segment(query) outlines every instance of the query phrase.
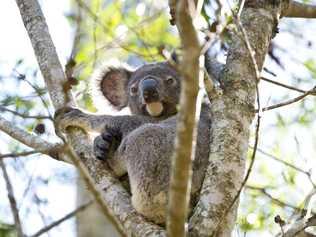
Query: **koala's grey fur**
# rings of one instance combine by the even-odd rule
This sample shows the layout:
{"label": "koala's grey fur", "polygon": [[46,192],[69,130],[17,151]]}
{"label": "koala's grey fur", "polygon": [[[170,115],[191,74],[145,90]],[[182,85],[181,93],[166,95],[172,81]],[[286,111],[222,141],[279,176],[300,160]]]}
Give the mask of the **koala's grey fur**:
{"label": "koala's grey fur", "polygon": [[[136,210],[150,220],[156,223],[164,223],[166,210],[169,185],[171,158],[176,130],[177,108],[180,92],[181,78],[175,69],[166,62],[144,65],[133,72],[122,68],[108,68],[99,75],[99,86],[103,94],[112,105],[119,109],[128,106],[133,114],[129,116],[95,116],[84,113],[76,109],[62,115],[60,123],[63,128],[72,125],[82,126],[86,129],[98,129],[103,125],[103,132],[95,139],[94,144],[95,153],[98,158],[106,160],[118,177],[128,173],[132,197],[132,203]],[[193,174],[191,192],[191,197],[194,201],[200,189],[208,162],[209,153],[211,117],[208,104],[204,103],[202,107],[198,130],[196,154],[193,164]],[[153,117],[146,109],[147,104],[152,102],[161,103],[163,108],[162,113]],[[155,97],[144,99],[144,86],[147,82],[151,85],[150,89],[156,93]],[[119,134],[118,141],[113,141],[118,138],[115,133]],[[118,144],[113,148],[114,142]]]}

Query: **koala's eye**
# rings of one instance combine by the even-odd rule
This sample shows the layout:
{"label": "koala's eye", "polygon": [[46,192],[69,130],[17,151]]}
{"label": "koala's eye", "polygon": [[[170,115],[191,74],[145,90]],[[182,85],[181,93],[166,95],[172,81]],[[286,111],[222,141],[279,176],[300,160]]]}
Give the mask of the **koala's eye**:
{"label": "koala's eye", "polygon": [[133,95],[137,94],[138,89],[136,85],[134,85],[130,87],[130,94]]}
{"label": "koala's eye", "polygon": [[170,76],[169,76],[166,81],[166,84],[171,85],[175,84],[176,82],[175,78],[174,78]]}

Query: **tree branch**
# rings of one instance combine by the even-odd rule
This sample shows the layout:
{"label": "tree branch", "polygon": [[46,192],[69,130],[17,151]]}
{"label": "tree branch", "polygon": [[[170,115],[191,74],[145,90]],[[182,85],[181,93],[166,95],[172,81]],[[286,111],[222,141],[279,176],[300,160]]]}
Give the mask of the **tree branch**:
{"label": "tree branch", "polygon": [[[302,218],[302,219],[297,220],[293,223],[287,226],[286,225],[286,229],[282,235],[278,235],[278,236],[287,237],[299,237],[306,236],[306,232],[304,231],[307,227],[314,226],[316,226],[315,225],[314,221],[309,221],[309,219]],[[315,216],[310,219],[313,220],[314,220]]]}
{"label": "tree branch", "polygon": [[294,0],[290,0],[289,3],[288,7],[282,12],[282,16],[287,17],[308,18],[316,18],[316,5],[313,5],[301,3]]}
{"label": "tree branch", "polygon": [[4,111],[9,112],[13,114],[22,118],[31,119],[48,119],[52,120],[53,119],[49,116],[39,115],[34,115],[34,116],[23,113],[20,113],[16,111],[9,109],[1,105],[0,106],[0,111]]}
{"label": "tree branch", "polygon": [[291,237],[300,236],[305,234],[305,229],[310,226],[314,226],[316,224],[315,221],[316,216],[314,215],[310,216],[312,212],[313,203],[316,199],[313,197],[316,197],[316,190],[314,187],[310,192],[305,199],[304,204],[304,209],[307,210],[305,214],[306,215],[301,216],[296,220],[289,224],[284,227],[284,233],[282,233],[282,237]]}
{"label": "tree branch", "polygon": [[302,208],[300,208],[296,206],[289,203],[287,203],[279,199],[272,196],[266,189],[266,188],[249,185],[246,185],[246,188],[252,190],[258,191],[265,195],[267,197],[273,202],[281,207],[283,207],[285,206],[295,210],[296,211],[302,211]]}
{"label": "tree branch", "polygon": [[5,182],[7,190],[8,196],[9,201],[12,213],[12,214],[14,218],[15,227],[17,231],[17,235],[18,237],[22,237],[24,236],[23,233],[22,226],[19,215],[19,210],[18,210],[16,201],[14,196],[13,189],[11,182],[9,177],[3,160],[1,158],[0,161],[0,166],[3,173],[3,175]]}
{"label": "tree branch", "polygon": [[50,112],[48,108],[48,104],[47,103],[43,97],[42,90],[41,92],[40,88],[28,80],[24,74],[20,74],[19,72],[15,70],[18,74],[18,78],[24,81],[33,89],[40,99],[41,100],[42,104],[46,109],[50,119],[52,120],[52,117]]}
{"label": "tree branch", "polygon": [[[256,85],[258,76],[254,70],[252,58],[242,37],[235,35],[228,53],[226,65],[222,73],[221,78],[224,88],[224,94],[219,98],[215,98],[212,102],[211,110],[212,114],[211,148],[208,167],[202,188],[200,199],[190,220],[189,229],[193,236],[210,236],[216,229],[216,227],[227,207],[227,203],[232,203],[233,200],[242,184],[249,136],[249,128],[254,116],[254,105],[256,94]],[[261,71],[263,63],[277,20],[277,10],[273,6],[270,1],[261,1],[247,1],[241,14],[241,21],[248,35],[250,45],[255,51],[255,61],[257,64],[259,73]],[[225,217],[217,236],[230,236],[235,223],[236,218],[237,202],[235,205]],[[260,44],[260,48],[255,46]]]}
{"label": "tree branch", "polygon": [[263,108],[262,111],[266,111],[282,107],[292,104],[301,100],[305,98],[306,96],[311,95],[315,93],[316,87],[312,88],[311,90],[307,91],[301,95],[287,101],[270,106]]}
{"label": "tree branch", "polygon": [[[120,226],[124,226],[125,231],[130,235],[141,236],[164,236],[164,231],[159,227],[151,223],[145,221],[135,210],[132,206],[129,195],[117,179],[115,179],[109,168],[105,166],[104,162],[97,161],[94,156],[91,149],[91,142],[83,131],[72,127],[67,134],[67,139],[84,164],[87,168],[90,175],[99,189],[102,189],[101,196],[107,206],[119,222]],[[65,75],[58,59],[56,51],[50,36],[48,30],[45,20],[37,0],[16,0],[18,6],[26,29],[30,38],[42,73],[51,99],[56,110],[67,105],[74,105],[75,103],[70,92],[64,90],[63,86],[66,82]],[[85,177],[87,181],[90,177]],[[88,173],[82,173],[84,176]]]}
{"label": "tree branch", "polygon": [[73,104],[72,96],[70,92],[66,92],[63,88],[62,85],[67,82],[61,65],[58,58],[55,47],[51,39],[48,28],[46,22],[39,5],[36,0],[27,1],[23,0],[15,0],[20,10],[21,16],[25,27],[29,35],[34,51],[36,57],[42,74],[44,78],[53,104],[56,109],[60,108],[64,106],[66,102]]}
{"label": "tree branch", "polygon": [[[257,149],[259,138],[259,134],[261,118],[260,109],[261,109],[259,89],[258,90],[258,85],[256,82],[256,99],[257,105],[259,112],[257,115],[257,119],[255,133],[254,147],[253,150],[251,157],[250,163],[245,176],[235,196],[224,212],[218,223],[215,231],[214,232],[215,236],[217,235],[218,231],[223,220],[227,215],[235,204],[239,198],[242,191],[250,176],[255,161]],[[235,23],[238,27],[241,34],[242,39],[244,42],[247,48],[255,74],[256,78],[255,77],[257,83],[260,79],[260,73],[258,65],[256,61],[255,54],[255,53],[249,41],[248,33],[247,33],[240,20],[240,16],[245,0],[242,0],[240,4],[239,12],[237,16],[234,16],[234,12],[233,14],[233,18]],[[240,32],[236,32],[237,34]]]}
{"label": "tree branch", "polygon": [[0,155],[0,159],[7,158],[13,158],[23,156],[23,157],[26,156],[39,153],[44,153],[43,151],[31,150],[32,151],[28,151],[17,153],[11,153]]}
{"label": "tree branch", "polygon": [[179,68],[183,78],[181,88],[180,101],[177,124],[177,132],[175,140],[175,145],[173,157],[171,158],[172,162],[171,175],[170,181],[168,210],[167,217],[167,232],[168,236],[186,236],[185,223],[187,218],[191,187],[191,178],[192,172],[191,168],[195,153],[196,137],[197,130],[196,127],[196,121],[200,117],[196,113],[196,107],[198,91],[199,75],[199,67],[200,47],[196,31],[193,25],[192,18],[189,11],[189,4],[187,0],[178,1],[176,12],[176,24],[179,31],[183,49],[183,58],[180,64]]}
{"label": "tree branch", "polygon": [[[265,77],[261,77],[260,79],[264,81],[268,82],[272,84],[278,85],[278,86],[286,88],[290,90],[296,91],[301,93],[305,93],[308,91],[300,89],[293,86],[288,85],[281,83],[277,81],[272,80]],[[315,91],[314,93],[311,94],[316,95]]]}
{"label": "tree branch", "polygon": [[83,211],[93,203],[92,201],[91,201],[87,203],[83,205],[82,205],[66,215],[60,219],[56,221],[55,221],[49,225],[40,230],[34,234],[29,237],[36,237],[40,236],[45,233],[52,229],[53,228],[57,226],[63,222],[69,219],[78,214],[78,213]]}
{"label": "tree branch", "polygon": [[315,183],[312,179],[312,173],[301,168],[290,163],[268,153],[259,148],[257,150],[261,153],[267,157],[283,164],[284,165],[289,167],[303,174],[308,178],[310,182],[313,186],[315,188],[316,188],[316,184]]}
{"label": "tree branch", "polygon": [[0,116],[0,130],[6,133],[13,138],[26,145],[40,152],[48,155],[58,160],[64,157],[63,153],[61,151],[62,146],[59,144],[53,144],[48,142],[44,140],[38,136],[33,135],[15,126],[5,119]]}

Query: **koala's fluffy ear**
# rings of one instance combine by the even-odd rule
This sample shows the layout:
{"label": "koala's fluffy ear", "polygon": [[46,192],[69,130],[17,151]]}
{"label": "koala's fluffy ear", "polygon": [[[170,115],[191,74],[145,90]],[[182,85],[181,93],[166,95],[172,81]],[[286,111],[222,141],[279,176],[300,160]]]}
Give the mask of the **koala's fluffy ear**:
{"label": "koala's fluffy ear", "polygon": [[99,89],[102,94],[110,103],[114,107],[119,110],[127,106],[128,102],[128,93],[127,89],[128,81],[131,75],[132,71],[129,70],[123,67],[108,67],[104,68],[98,73],[96,82]]}

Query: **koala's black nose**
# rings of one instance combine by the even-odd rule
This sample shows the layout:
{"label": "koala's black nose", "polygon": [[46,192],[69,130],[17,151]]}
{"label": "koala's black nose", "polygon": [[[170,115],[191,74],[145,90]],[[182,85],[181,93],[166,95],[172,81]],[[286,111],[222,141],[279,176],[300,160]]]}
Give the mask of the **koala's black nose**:
{"label": "koala's black nose", "polygon": [[155,79],[149,78],[148,79],[144,79],[141,83],[141,87],[143,98],[146,103],[154,102],[158,101],[159,97],[158,88],[158,83]]}

